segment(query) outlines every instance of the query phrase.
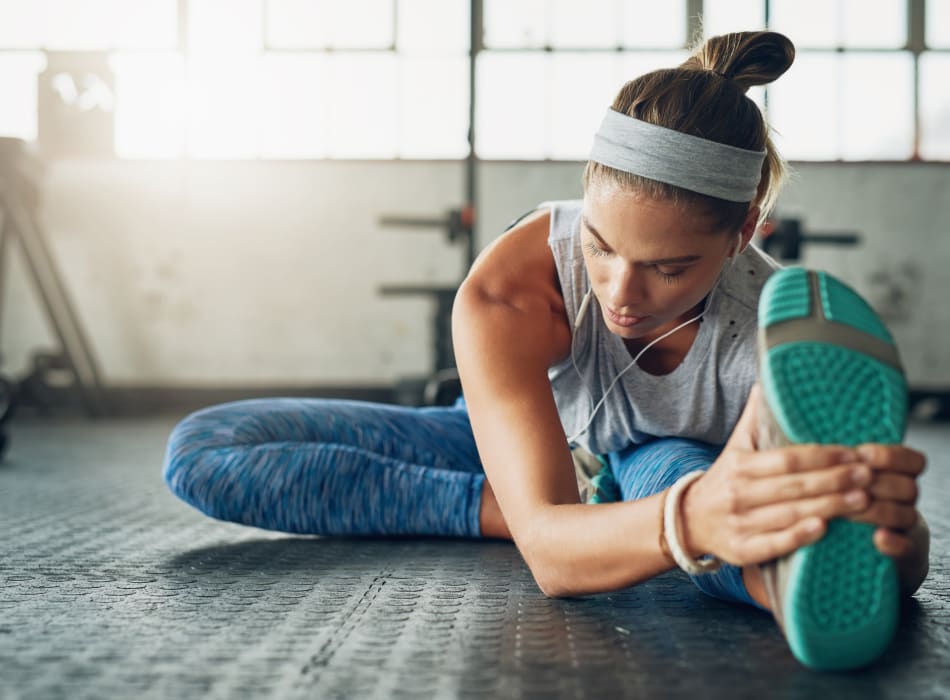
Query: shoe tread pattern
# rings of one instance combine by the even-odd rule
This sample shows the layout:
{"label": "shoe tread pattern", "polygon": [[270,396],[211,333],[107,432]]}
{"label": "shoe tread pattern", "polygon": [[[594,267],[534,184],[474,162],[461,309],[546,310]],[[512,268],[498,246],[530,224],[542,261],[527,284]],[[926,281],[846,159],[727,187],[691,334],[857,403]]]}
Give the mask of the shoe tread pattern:
{"label": "shoe tread pattern", "polygon": [[[866,665],[886,648],[896,630],[898,602],[896,569],[891,559],[880,553],[872,542],[874,526],[843,519],[831,520],[824,538],[794,553],[784,609],[786,631],[793,653],[805,665],[819,669],[846,669]],[[906,427],[907,398],[906,381],[899,371],[855,350],[805,339],[772,348],[765,356],[762,371],[763,387],[775,418],[791,442],[856,445],[867,442],[900,443]],[[821,310],[826,319],[850,325],[892,344],[891,335],[864,300],[844,284],[823,273],[818,273]],[[798,270],[764,289],[759,322],[767,326],[780,316],[785,320],[809,316],[810,309],[797,316],[786,314],[803,297],[811,298],[811,288],[806,270]]]}

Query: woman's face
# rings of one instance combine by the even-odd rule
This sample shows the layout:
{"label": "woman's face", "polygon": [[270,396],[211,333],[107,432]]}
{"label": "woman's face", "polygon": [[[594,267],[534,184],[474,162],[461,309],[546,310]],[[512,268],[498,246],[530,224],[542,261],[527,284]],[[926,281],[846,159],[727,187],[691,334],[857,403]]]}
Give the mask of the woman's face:
{"label": "woman's face", "polygon": [[697,314],[696,307],[713,287],[722,268],[739,243],[739,232],[711,231],[705,219],[667,201],[647,199],[606,182],[590,184],[584,198],[581,241],[593,292],[601,307],[608,330],[625,339],[652,338]]}

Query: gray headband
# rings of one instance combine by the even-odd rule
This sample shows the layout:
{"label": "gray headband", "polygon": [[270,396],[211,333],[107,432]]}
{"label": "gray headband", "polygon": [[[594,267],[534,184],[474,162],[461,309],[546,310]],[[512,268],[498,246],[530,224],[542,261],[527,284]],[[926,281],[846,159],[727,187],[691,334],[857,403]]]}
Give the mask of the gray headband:
{"label": "gray headband", "polygon": [[734,202],[751,202],[755,197],[761,177],[761,170],[766,151],[750,151],[694,136],[646,122],[609,108],[594,139],[590,159],[606,166],[699,193]]}

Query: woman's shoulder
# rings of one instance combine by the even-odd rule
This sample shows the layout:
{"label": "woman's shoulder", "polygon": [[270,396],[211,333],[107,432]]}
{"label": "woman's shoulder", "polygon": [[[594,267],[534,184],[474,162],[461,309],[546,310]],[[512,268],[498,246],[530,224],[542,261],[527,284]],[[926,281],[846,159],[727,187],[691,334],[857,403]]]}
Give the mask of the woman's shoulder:
{"label": "woman's shoulder", "polygon": [[[503,233],[480,253],[462,284],[453,307],[453,338],[458,352],[466,352],[464,345],[487,346],[494,348],[514,348],[520,360],[535,358],[546,369],[563,356],[570,344],[570,332],[553,256],[548,244],[551,214],[546,208],[530,213]],[[506,353],[495,352],[498,363]]]}
{"label": "woman's shoulder", "polygon": [[539,206],[513,223],[497,238],[483,249],[470,270],[466,281],[470,284],[476,284],[490,297],[514,302],[524,294],[534,295],[540,293],[549,295],[554,291],[559,291],[554,283],[556,278],[554,261],[548,240],[555,211],[549,207]]}

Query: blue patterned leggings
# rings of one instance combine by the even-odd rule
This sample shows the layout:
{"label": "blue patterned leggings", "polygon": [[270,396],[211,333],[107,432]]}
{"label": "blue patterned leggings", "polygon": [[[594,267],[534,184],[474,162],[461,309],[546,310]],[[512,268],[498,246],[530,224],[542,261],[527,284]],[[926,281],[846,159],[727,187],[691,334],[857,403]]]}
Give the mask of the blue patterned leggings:
{"label": "blue patterned leggings", "polygon": [[[452,407],[413,408],[356,401],[286,398],[242,400],[213,406],[190,414],[175,427],[169,439],[163,467],[163,478],[173,494],[212,518],[283,532],[326,535],[432,535],[481,538],[479,519],[481,492],[485,479],[463,398]],[[637,500],[668,488],[681,475],[695,469],[707,469],[719,454],[720,447],[682,439],[661,439],[608,455],[608,461],[624,500]],[[758,606],[747,593],[738,568],[726,565],[717,573],[690,578],[702,591],[717,598]]]}

